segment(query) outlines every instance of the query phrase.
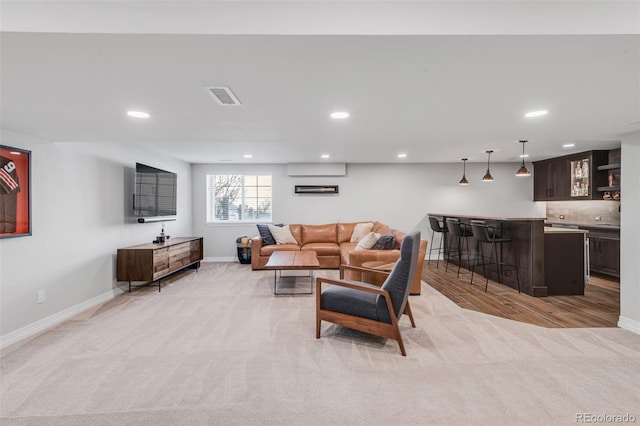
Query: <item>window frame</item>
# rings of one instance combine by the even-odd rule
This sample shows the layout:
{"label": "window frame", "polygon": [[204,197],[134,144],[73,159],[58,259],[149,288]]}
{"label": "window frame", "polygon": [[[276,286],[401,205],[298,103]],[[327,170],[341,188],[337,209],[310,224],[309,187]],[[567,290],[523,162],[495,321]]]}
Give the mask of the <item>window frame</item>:
{"label": "window frame", "polygon": [[[240,225],[262,223],[272,223],[273,219],[273,177],[272,173],[216,173],[214,172],[205,174],[205,219],[207,225]],[[216,210],[216,203],[219,198],[216,189],[216,181],[218,176],[223,176],[230,180],[234,177],[238,177],[242,180],[239,189],[239,194],[233,199],[238,200],[238,207],[241,208],[239,216],[246,217],[245,208],[247,205],[246,193],[248,188],[254,188],[257,194],[254,198],[257,204],[260,199],[269,199],[269,204],[268,209],[269,217],[260,218],[258,212],[253,216],[247,219],[219,219]],[[269,188],[269,197],[259,197],[260,188]],[[246,178],[255,178],[255,185],[246,185]],[[260,185],[261,178],[268,178],[270,185]]]}

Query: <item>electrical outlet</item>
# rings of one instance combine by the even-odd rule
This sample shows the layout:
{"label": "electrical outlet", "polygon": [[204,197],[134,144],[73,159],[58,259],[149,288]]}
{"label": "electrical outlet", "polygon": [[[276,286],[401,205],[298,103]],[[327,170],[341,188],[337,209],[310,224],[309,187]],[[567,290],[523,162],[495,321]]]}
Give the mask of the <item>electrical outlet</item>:
{"label": "electrical outlet", "polygon": [[45,290],[41,290],[37,292],[37,304],[44,303],[46,299],[46,292]]}
{"label": "electrical outlet", "polygon": [[601,216],[597,216],[593,219],[596,221],[601,221]]}

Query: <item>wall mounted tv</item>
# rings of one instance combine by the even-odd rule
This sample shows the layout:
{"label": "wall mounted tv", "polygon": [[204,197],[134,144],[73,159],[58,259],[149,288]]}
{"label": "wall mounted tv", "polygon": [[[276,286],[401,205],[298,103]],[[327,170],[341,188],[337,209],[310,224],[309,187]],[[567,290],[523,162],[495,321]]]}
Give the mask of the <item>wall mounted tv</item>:
{"label": "wall mounted tv", "polygon": [[177,210],[177,174],[149,166],[140,163],[136,163],[135,189],[133,199],[133,206],[138,223],[176,220]]}

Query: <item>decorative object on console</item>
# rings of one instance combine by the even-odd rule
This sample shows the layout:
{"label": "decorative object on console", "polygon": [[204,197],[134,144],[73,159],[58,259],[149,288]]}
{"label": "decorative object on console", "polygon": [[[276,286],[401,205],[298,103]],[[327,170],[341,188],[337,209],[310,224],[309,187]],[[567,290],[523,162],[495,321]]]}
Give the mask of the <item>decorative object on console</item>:
{"label": "decorative object on console", "polygon": [[607,191],[607,192],[604,193],[603,198],[605,200],[611,200],[612,198],[611,193]]}
{"label": "decorative object on console", "polygon": [[529,171],[525,165],[525,160],[524,162],[525,154],[525,150],[524,146],[527,141],[525,140],[521,140],[518,142],[522,143],[522,163],[519,169],[517,170],[516,175],[518,177],[526,177],[531,175],[530,171]]}
{"label": "decorative object on console", "polygon": [[298,244],[298,242],[293,236],[290,230],[289,225],[280,226],[272,225],[268,225],[269,230],[273,236],[275,240],[277,245],[288,244]]}
{"label": "decorative object on console", "polygon": [[463,161],[463,175],[460,181],[459,180],[459,185],[468,185],[469,183],[466,177],[466,162],[469,159],[465,158],[460,159]]}
{"label": "decorative object on console", "polygon": [[359,223],[355,225],[353,232],[350,239],[350,242],[355,242],[355,243],[359,242],[362,238],[370,233],[374,225],[372,222],[367,222],[365,223]]}
{"label": "decorative object on console", "polygon": [[494,150],[488,150],[486,151],[485,151],[488,155],[487,171],[485,175],[483,176],[482,181],[486,182],[490,182],[494,180],[494,179],[490,173],[490,156],[493,151]]}
{"label": "decorative object on console", "polygon": [[620,200],[620,191],[616,191],[613,196],[613,199],[616,200]]}

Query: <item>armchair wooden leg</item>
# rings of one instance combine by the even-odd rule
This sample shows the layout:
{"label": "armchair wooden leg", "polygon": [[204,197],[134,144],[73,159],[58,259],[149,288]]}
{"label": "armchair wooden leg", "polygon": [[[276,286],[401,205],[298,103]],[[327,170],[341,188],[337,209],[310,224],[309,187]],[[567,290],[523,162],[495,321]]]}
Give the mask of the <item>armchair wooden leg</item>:
{"label": "armchair wooden leg", "polygon": [[402,356],[406,356],[406,352],[401,334],[400,333],[399,327],[396,321],[395,325],[395,329],[396,339],[399,345],[401,352]]}
{"label": "armchair wooden leg", "polygon": [[412,326],[414,328],[416,328],[415,322],[412,313],[408,299],[406,305],[404,312],[404,314],[408,315]]}

